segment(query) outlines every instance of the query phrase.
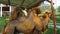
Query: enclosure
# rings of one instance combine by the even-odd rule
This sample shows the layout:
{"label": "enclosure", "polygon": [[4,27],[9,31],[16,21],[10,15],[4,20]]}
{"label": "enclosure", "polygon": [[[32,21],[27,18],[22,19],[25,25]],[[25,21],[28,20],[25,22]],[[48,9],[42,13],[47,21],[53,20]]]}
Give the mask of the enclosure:
{"label": "enclosure", "polygon": [[[10,15],[13,10],[14,7],[16,7],[16,6],[21,6],[21,7],[24,7],[24,8],[31,9],[31,7],[35,7],[35,6],[38,6],[40,9],[41,13],[38,15],[40,19],[45,12],[49,11],[52,12],[52,10],[51,10],[51,4],[48,1],[44,1],[43,3],[42,0],[41,0],[41,2],[40,2],[40,0],[38,0],[36,1],[36,0],[10,0],[10,6],[8,0],[2,0],[2,1],[0,1],[0,4],[2,3],[2,4],[8,5],[6,7],[8,7],[8,8],[5,8],[6,10],[3,10],[4,8],[1,8],[1,5],[0,5],[0,15],[1,17],[0,17],[0,34],[1,34],[2,30],[5,24],[9,22],[10,19]],[[59,4],[60,3],[60,0],[53,0],[54,3],[54,15],[55,15],[55,19],[56,19],[56,34],[60,34],[60,4]],[[54,23],[53,23],[53,19],[51,18],[49,24],[48,24],[48,28],[47,31],[42,34],[54,34]],[[16,2],[18,2],[16,3]],[[3,6],[3,7],[5,7]],[[41,2],[42,2],[42,3]],[[8,4],[7,4],[8,3]],[[2,16],[1,15],[2,15]]]}

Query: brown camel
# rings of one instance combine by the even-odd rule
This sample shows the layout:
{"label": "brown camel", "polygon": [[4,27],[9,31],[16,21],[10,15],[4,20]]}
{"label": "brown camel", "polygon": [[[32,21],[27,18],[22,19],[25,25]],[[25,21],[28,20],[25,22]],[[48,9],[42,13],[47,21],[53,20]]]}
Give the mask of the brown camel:
{"label": "brown camel", "polygon": [[42,20],[44,27],[42,31],[44,32],[44,30],[45,32],[48,27],[48,23],[49,25],[50,18],[52,14],[51,12],[45,12],[44,16],[43,14],[41,21]]}
{"label": "brown camel", "polygon": [[[3,30],[2,30],[2,34],[19,34],[17,32],[19,32],[19,33],[24,33],[24,34],[32,34],[32,33],[35,34],[33,33],[34,32],[34,30],[37,30],[36,32],[38,31],[38,33],[37,34],[41,33],[41,31],[44,29],[44,25],[43,22],[40,20],[40,18],[36,15],[35,10],[33,9],[32,10],[29,10],[31,12],[28,17],[25,17],[24,14],[19,7],[19,9],[16,9],[16,11],[18,11],[18,14],[17,15],[18,17],[8,23],[8,24],[5,25],[5,27],[3,28]],[[18,15],[19,15],[19,16]]]}
{"label": "brown camel", "polygon": [[[16,11],[19,11],[18,13],[19,13],[18,15],[20,15],[15,20],[13,20],[6,24],[5,27],[3,28],[3,31],[2,34],[16,34],[15,30],[16,31],[20,33],[20,32],[25,34],[32,34],[33,30],[36,28],[38,30],[42,29],[40,27],[42,27],[40,23],[40,20],[39,20],[39,23],[35,23],[38,22],[38,21],[34,22],[35,21],[34,19],[34,17],[36,18],[35,13],[34,13],[34,10],[31,11],[30,15],[27,17],[24,16],[24,13],[22,11],[20,11],[21,10],[20,8],[19,9],[16,9]],[[39,18],[36,19],[38,20]],[[20,10],[19,10],[20,9]],[[33,12],[32,12],[33,11]]]}
{"label": "brown camel", "polygon": [[[50,20],[50,18],[52,14],[51,12],[45,12],[42,16],[41,20],[37,15],[36,13],[35,15],[34,20],[35,23],[36,21],[36,25],[41,26],[40,27],[41,31],[39,32],[43,31],[42,32],[46,31],[47,27],[48,29],[48,24]],[[32,9],[34,13],[35,10],[35,14],[36,12],[35,9],[35,8]],[[29,12],[30,12],[30,11],[29,10]],[[38,25],[38,24],[39,24],[40,25]],[[37,32],[37,31],[36,30],[36,32]]]}

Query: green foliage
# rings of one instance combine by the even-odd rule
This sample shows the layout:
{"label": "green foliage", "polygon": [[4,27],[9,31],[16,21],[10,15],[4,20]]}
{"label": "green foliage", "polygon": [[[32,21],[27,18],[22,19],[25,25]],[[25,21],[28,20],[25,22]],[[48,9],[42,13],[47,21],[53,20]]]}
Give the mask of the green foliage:
{"label": "green foliage", "polygon": [[2,29],[5,24],[4,18],[1,18],[0,16],[0,33]]}
{"label": "green foliage", "polygon": [[[56,11],[54,11],[56,22],[56,23],[60,23],[60,12]],[[52,24],[53,22],[52,18],[51,20],[50,20]]]}
{"label": "green foliage", "polygon": [[9,20],[9,18],[0,17],[0,32],[1,32],[4,25],[6,24],[5,21],[8,22]]}
{"label": "green foliage", "polygon": [[56,23],[60,23],[60,13],[57,17],[56,15]]}
{"label": "green foliage", "polygon": [[60,23],[60,12],[55,12],[56,23]]}
{"label": "green foliage", "polygon": [[60,6],[58,6],[57,10],[60,12]]}
{"label": "green foliage", "polygon": [[[27,8],[32,7],[30,6],[35,6],[37,3],[43,1],[41,0],[24,0],[26,1],[23,0],[14,0],[10,0],[10,5],[15,6],[21,6],[21,4],[22,4],[22,7]],[[8,4],[8,0],[2,0],[2,3],[7,4]],[[25,2],[23,4],[22,3],[23,1]]]}
{"label": "green foliage", "polygon": [[0,1],[1,2],[3,1],[0,0]]}
{"label": "green foliage", "polygon": [[6,4],[8,4],[8,0],[2,0],[1,3]]}

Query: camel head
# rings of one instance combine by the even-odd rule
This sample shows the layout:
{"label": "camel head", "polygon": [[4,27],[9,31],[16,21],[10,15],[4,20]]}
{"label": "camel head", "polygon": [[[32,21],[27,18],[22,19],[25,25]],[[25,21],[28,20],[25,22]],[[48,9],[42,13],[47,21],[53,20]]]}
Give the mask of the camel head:
{"label": "camel head", "polygon": [[52,13],[50,12],[45,12],[45,13],[42,17],[42,21],[44,25],[43,28],[42,32],[43,30],[43,32],[46,31],[47,27],[48,29],[48,24],[50,20],[50,18],[52,15]]}
{"label": "camel head", "polygon": [[51,12],[45,12],[45,14],[41,17],[45,18],[49,18],[53,15],[52,14]]}

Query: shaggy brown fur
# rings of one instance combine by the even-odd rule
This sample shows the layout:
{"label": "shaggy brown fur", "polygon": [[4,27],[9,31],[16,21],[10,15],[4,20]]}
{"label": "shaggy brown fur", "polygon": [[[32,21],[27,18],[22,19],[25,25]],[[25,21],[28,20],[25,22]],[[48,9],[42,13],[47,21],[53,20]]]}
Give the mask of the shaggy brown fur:
{"label": "shaggy brown fur", "polygon": [[[14,34],[15,30],[19,31],[20,33],[20,31],[26,34],[30,33],[28,34],[30,34],[34,31],[32,30],[36,27],[39,31],[40,30],[42,26],[41,26],[40,22],[39,17],[38,19],[34,12],[33,9],[30,14],[27,18],[22,14],[24,14],[21,10],[19,13],[19,17],[18,15],[17,19],[14,20],[9,22],[4,28],[3,30],[5,30],[1,33],[4,34]],[[39,20],[39,21],[35,21],[38,20]],[[32,11],[33,11],[33,12],[32,13]],[[35,18],[34,19],[34,17],[35,17]],[[37,22],[38,22],[38,23],[37,24]]]}
{"label": "shaggy brown fur", "polygon": [[17,17],[17,12],[15,7],[14,9],[11,13],[10,17],[10,21],[15,20]]}
{"label": "shaggy brown fur", "polygon": [[42,17],[42,21],[44,25],[44,27],[42,31],[44,31],[42,32],[46,31],[47,27],[48,29],[48,24],[50,20],[50,18],[52,14],[51,12],[46,12]]}
{"label": "shaggy brown fur", "polygon": [[41,13],[41,9],[38,7],[33,8],[35,9],[36,14],[40,14]]}
{"label": "shaggy brown fur", "polygon": [[22,9],[19,7],[14,7],[14,9],[11,13],[10,17],[10,21],[17,19],[19,16],[20,15],[21,16],[25,14],[22,14]]}
{"label": "shaggy brown fur", "polygon": [[[39,17],[36,15],[35,10],[33,9],[32,10],[29,10],[30,12],[29,16],[27,18],[24,16],[24,13],[22,11],[20,11],[21,9],[20,8],[15,11],[18,11],[18,14],[17,15],[19,17],[15,18],[16,19],[11,21],[7,25],[5,25],[5,27],[3,28],[3,31],[2,34],[16,34],[16,32],[14,31],[21,32],[25,34],[32,34],[33,30],[35,29],[36,32],[38,31],[38,32],[41,32],[44,29],[45,32],[45,29],[44,28],[47,26],[44,27],[45,24],[43,24],[43,22],[40,19]],[[49,14],[46,14],[49,15]],[[39,34],[39,33],[36,33]],[[38,30],[36,31],[36,30]],[[44,21],[44,20],[43,20]],[[14,32],[15,32],[15,33]],[[34,33],[33,33],[34,34]]]}
{"label": "shaggy brown fur", "polygon": [[[36,22],[36,26],[37,25],[41,27],[40,28],[42,32],[46,31],[47,27],[48,29],[48,24],[50,20],[50,18],[52,14],[51,12],[46,12],[42,17],[42,19],[40,19],[34,11],[35,11],[35,7],[34,9],[33,7],[32,12],[35,13],[34,22]],[[29,12],[30,14],[31,9]],[[35,32],[37,32],[36,30]],[[38,24],[39,24],[40,25],[38,25]]]}
{"label": "shaggy brown fur", "polygon": [[[43,24],[40,18],[37,16],[35,8],[31,8],[33,9],[28,12],[32,11],[32,12],[34,16],[33,15],[33,20],[35,23],[37,28],[35,30],[34,33],[37,34],[41,34],[43,26]],[[38,30],[36,30],[37,29],[38,27]]]}

